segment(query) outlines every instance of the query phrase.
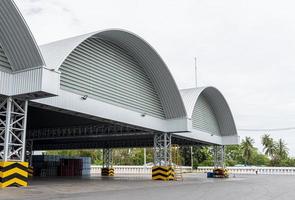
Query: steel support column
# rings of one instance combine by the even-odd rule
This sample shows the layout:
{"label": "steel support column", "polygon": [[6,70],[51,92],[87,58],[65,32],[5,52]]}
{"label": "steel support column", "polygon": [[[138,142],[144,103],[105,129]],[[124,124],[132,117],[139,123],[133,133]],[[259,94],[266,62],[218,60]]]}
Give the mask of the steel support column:
{"label": "steel support column", "polygon": [[27,114],[28,101],[22,101],[9,97],[0,101],[0,160],[5,161],[3,162],[10,161],[25,161],[25,149]]}
{"label": "steel support column", "polygon": [[103,150],[103,168],[111,168],[112,166],[113,158],[112,153],[112,149],[110,148],[106,148],[104,149]]}
{"label": "steel support column", "polygon": [[106,148],[104,149],[103,150],[103,166],[101,170],[101,175],[104,176],[114,176],[114,168],[112,166],[113,159],[112,154],[112,149],[110,148]]}
{"label": "steel support column", "polygon": [[214,165],[214,168],[224,168],[225,166],[224,162],[225,154],[225,146],[221,145],[214,145],[213,148]]}
{"label": "steel support column", "polygon": [[28,102],[27,100],[23,101],[9,97],[0,99],[0,188],[11,186],[28,186],[27,178],[28,180],[28,164],[25,160],[26,150],[26,134],[27,112]]}
{"label": "steel support column", "polygon": [[154,135],[154,166],[152,169],[152,179],[155,180],[163,180],[161,181],[175,180],[175,175],[174,170],[172,166],[172,159],[171,146],[172,148],[171,141],[171,134],[169,133],[159,133]]}
{"label": "steel support column", "polygon": [[171,166],[172,162],[170,161],[172,160],[171,153],[171,134],[169,133],[160,133],[154,135],[154,165],[157,166]]}

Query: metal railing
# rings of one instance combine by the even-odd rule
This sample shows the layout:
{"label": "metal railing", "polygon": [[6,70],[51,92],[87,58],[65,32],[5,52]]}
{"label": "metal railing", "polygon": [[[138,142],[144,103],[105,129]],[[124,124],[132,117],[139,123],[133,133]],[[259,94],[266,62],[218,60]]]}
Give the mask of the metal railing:
{"label": "metal railing", "polygon": [[[240,174],[249,175],[253,174],[270,175],[295,175],[295,167],[256,167],[252,166],[252,167],[248,166],[250,167],[227,167],[227,170],[228,168],[230,174]],[[116,174],[137,174],[148,175],[152,173],[152,166],[113,166],[114,169]],[[198,173],[203,173],[212,172],[212,171],[214,167],[206,166],[201,166],[197,168],[199,169],[194,170],[193,171],[191,167],[185,166],[181,166],[182,172],[187,173],[195,172]],[[91,175],[98,175],[102,172],[101,171],[102,166],[98,165],[91,165]]]}
{"label": "metal railing", "polygon": [[[251,166],[253,167],[248,166],[250,167],[226,167],[229,171],[230,174],[243,174],[248,175],[253,174],[272,175],[295,175],[295,167],[259,167]],[[213,168],[214,167],[202,166],[195,170],[197,173],[203,173],[212,172]]]}
{"label": "metal railing", "polygon": [[[152,174],[152,166],[113,166],[114,170],[115,170],[115,174],[138,174],[147,175]],[[102,172],[101,171],[102,166],[98,165],[92,165],[91,168],[91,175],[98,175]],[[187,173],[192,172],[192,168],[190,167],[185,166],[181,166],[183,172]]]}

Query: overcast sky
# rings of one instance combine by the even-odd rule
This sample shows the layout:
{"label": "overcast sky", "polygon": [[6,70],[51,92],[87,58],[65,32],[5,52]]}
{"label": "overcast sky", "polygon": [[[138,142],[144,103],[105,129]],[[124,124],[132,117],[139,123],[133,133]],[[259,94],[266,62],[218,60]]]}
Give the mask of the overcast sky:
{"label": "overcast sky", "polygon": [[[65,38],[99,30],[113,28],[120,28],[129,30],[145,38],[159,53],[169,67],[176,80],[179,88],[195,87],[194,68],[194,57],[198,57],[198,86],[215,86],[224,94],[232,110],[238,128],[266,128],[295,127],[295,14],[294,10],[295,2],[290,0],[176,0],[80,0],[15,0],[30,27],[38,43],[42,44]],[[291,154],[295,157],[295,130],[291,131],[275,132],[271,135],[276,138],[282,138],[288,143]],[[242,138],[247,135],[255,138],[255,145],[261,149],[260,138],[264,132],[239,132]]]}

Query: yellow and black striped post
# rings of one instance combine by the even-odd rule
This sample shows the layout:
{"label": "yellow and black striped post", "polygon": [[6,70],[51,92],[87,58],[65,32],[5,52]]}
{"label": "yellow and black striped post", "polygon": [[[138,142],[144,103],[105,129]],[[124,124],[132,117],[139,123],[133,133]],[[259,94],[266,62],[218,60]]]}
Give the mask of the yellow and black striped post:
{"label": "yellow and black striped post", "polygon": [[101,171],[101,175],[104,176],[114,176],[114,168],[102,168]]}
{"label": "yellow and black striped post", "polygon": [[28,163],[26,162],[0,162],[0,188],[2,188],[10,186],[22,186],[26,187],[28,184]]}
{"label": "yellow and black striped post", "polygon": [[33,177],[34,171],[34,170],[33,166],[29,166],[28,169],[28,175],[29,179],[31,177]]}
{"label": "yellow and black striped post", "polygon": [[166,181],[175,180],[175,174],[174,170],[172,166],[154,166],[152,169],[152,179],[155,180],[159,180]]}

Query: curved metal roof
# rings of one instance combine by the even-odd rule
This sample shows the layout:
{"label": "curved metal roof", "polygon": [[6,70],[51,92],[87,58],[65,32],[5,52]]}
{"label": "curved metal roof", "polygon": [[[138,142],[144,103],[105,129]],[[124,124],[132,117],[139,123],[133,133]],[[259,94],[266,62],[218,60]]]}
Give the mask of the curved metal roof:
{"label": "curved metal roof", "polygon": [[28,27],[21,14],[12,0],[1,0],[0,3],[0,46],[2,46],[11,66],[11,70],[14,71],[24,70],[24,69],[44,66],[44,62],[38,47]]}
{"label": "curved metal roof", "polygon": [[81,43],[90,38],[99,38],[107,40],[114,43],[127,50],[129,54],[135,58],[144,69],[152,82],[159,96],[165,113],[166,118],[170,119],[175,118],[182,118],[186,117],[186,112],[180,93],[174,80],[168,68],[162,59],[154,49],[148,43],[138,36],[134,34],[124,30],[113,29],[111,30],[100,31],[79,36],[47,44],[40,47],[46,63],[47,67],[58,70],[59,68],[66,59]]}
{"label": "curved metal roof", "polygon": [[202,88],[197,88],[185,89],[180,91],[184,102],[187,113],[189,118],[192,118],[193,112],[198,99],[201,95],[204,95],[208,100],[217,118],[218,123],[220,128],[221,134],[223,136],[237,135],[237,132],[233,116],[229,107],[224,97],[219,90],[213,87],[200,87]]}

